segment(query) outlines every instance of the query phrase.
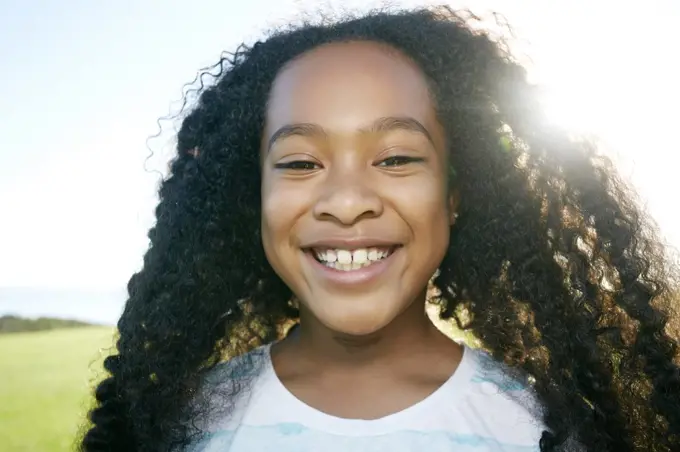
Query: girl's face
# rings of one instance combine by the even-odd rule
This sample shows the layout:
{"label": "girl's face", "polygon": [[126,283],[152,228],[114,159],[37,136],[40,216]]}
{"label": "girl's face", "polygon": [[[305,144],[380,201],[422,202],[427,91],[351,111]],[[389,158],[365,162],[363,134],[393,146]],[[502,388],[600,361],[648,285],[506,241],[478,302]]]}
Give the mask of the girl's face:
{"label": "girl's face", "polygon": [[332,330],[345,334],[362,335],[375,332],[386,326],[415,302],[422,303],[427,283],[441,262],[448,245],[450,226],[453,220],[453,202],[447,191],[447,162],[443,131],[437,120],[426,82],[418,68],[396,52],[377,43],[353,42],[328,45],[313,50],[290,63],[278,74],[270,95],[262,144],[263,177],[262,182],[262,240],[268,260],[299,300],[301,310]]}

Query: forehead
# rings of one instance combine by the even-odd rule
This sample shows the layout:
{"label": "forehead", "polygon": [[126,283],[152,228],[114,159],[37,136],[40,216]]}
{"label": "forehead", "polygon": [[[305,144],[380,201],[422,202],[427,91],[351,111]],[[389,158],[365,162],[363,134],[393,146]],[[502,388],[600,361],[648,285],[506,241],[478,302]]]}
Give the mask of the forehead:
{"label": "forehead", "polygon": [[267,112],[267,130],[271,131],[290,123],[316,123],[337,133],[350,132],[371,122],[377,118],[391,116],[412,117],[433,128],[435,119],[434,109],[425,77],[416,65],[396,51],[381,44],[369,42],[350,42],[325,45],[315,49],[290,62],[277,76],[271,91]]}

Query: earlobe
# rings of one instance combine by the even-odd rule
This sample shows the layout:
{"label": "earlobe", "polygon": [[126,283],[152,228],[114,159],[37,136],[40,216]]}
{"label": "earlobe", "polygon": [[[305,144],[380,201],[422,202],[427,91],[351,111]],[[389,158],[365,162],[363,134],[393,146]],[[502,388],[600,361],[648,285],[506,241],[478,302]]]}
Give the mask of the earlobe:
{"label": "earlobe", "polygon": [[459,215],[458,212],[453,212],[450,216],[450,224],[452,227],[455,223]]}
{"label": "earlobe", "polygon": [[452,227],[454,225],[459,215],[458,210],[460,202],[459,192],[456,190],[449,195],[448,204],[449,218],[449,222]]}

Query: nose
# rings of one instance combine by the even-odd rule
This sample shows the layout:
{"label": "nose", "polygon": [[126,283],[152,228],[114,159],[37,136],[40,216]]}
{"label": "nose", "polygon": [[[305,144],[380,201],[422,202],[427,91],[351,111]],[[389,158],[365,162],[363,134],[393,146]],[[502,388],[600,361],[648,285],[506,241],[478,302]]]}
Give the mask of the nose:
{"label": "nose", "polygon": [[343,171],[343,174],[334,174],[324,182],[323,190],[320,194],[314,206],[313,212],[315,217],[320,220],[331,220],[349,226],[354,224],[363,219],[380,216],[383,211],[383,202],[377,192],[371,187],[363,173],[350,175]]}

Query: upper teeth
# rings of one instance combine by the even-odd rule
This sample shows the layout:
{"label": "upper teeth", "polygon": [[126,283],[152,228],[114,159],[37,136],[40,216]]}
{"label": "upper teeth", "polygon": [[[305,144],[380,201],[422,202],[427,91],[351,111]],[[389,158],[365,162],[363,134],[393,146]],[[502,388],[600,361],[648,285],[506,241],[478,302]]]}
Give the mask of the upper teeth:
{"label": "upper teeth", "polygon": [[363,264],[372,261],[376,261],[386,257],[389,253],[388,249],[368,248],[362,248],[351,251],[342,249],[337,249],[315,250],[316,257],[321,261],[332,263],[337,262],[341,264],[352,264],[350,263]]}

